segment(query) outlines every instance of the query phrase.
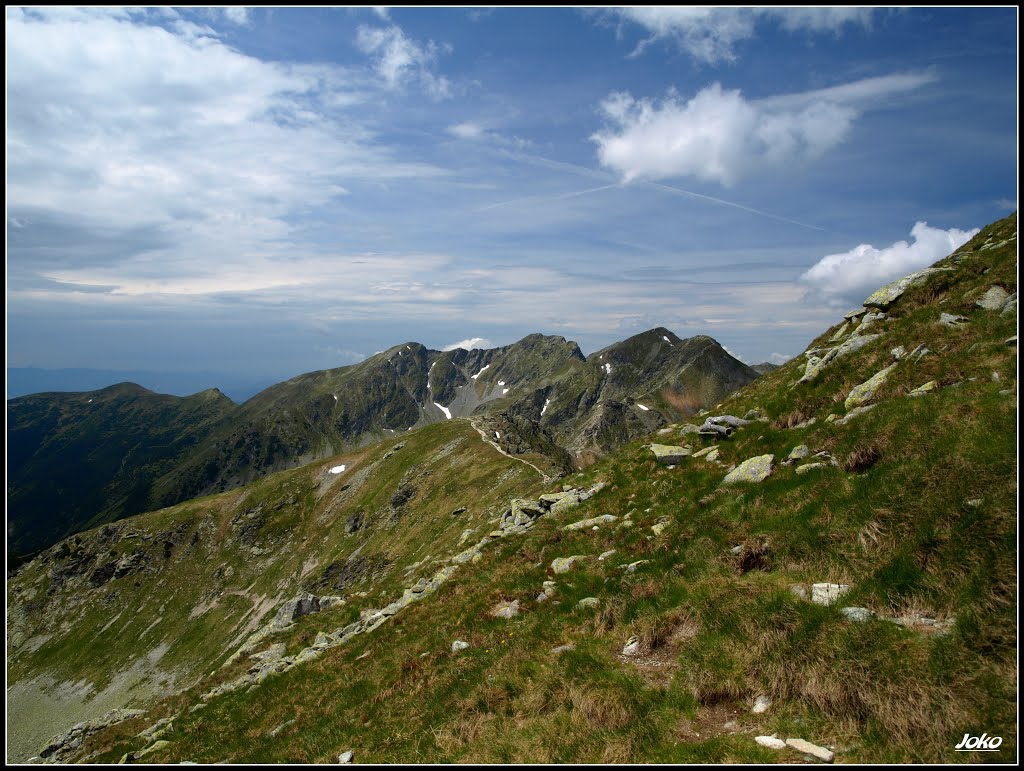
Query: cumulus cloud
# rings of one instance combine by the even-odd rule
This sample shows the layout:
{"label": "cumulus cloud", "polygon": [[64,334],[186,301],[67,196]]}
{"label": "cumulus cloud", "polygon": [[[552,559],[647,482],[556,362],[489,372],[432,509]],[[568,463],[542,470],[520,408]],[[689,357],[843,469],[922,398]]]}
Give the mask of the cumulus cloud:
{"label": "cumulus cloud", "polygon": [[472,350],[475,349],[482,349],[492,347],[491,341],[485,338],[479,337],[474,337],[444,346],[441,351],[450,351],[458,349]]}
{"label": "cumulus cloud", "polygon": [[407,36],[399,26],[377,27],[362,25],[357,30],[356,46],[363,52],[373,58],[375,71],[391,89],[409,83],[419,83],[427,93],[436,98],[450,97],[451,83],[446,77],[436,75],[432,70],[441,50],[448,50],[448,46],[440,46],[431,40],[421,44]]}
{"label": "cumulus cloud", "polygon": [[752,38],[759,25],[774,24],[789,32],[840,33],[847,25],[868,26],[872,19],[874,8],[760,8],[661,6],[616,9],[609,12],[621,20],[641,25],[649,34],[633,51],[633,55],[639,55],[650,44],[659,40],[671,41],[699,62],[709,64],[737,59],[735,48],[739,42]]}
{"label": "cumulus cloud", "polygon": [[744,98],[739,90],[724,89],[718,82],[709,85],[685,102],[673,89],[659,102],[622,92],[610,94],[599,106],[607,127],[592,135],[602,165],[620,174],[624,181],[689,177],[730,186],[742,177],[765,170],[784,169],[814,161],[842,142],[849,134],[855,119],[865,110],[889,96],[917,88],[933,79],[931,75],[910,73],[868,79],[836,87],[751,101]]}
{"label": "cumulus cloud", "polygon": [[476,123],[470,122],[464,122],[459,124],[453,125],[447,128],[448,133],[458,138],[475,140],[483,137],[486,131],[483,127]]}
{"label": "cumulus cloud", "polygon": [[770,354],[768,359],[769,363],[781,365],[789,361],[793,356],[782,353],[774,352]]}
{"label": "cumulus cloud", "polygon": [[954,228],[947,230],[930,227],[926,222],[918,221],[911,230],[912,242],[898,241],[887,247],[877,248],[869,244],[861,244],[846,252],[826,256],[800,276],[800,280],[821,292],[825,300],[858,302],[879,287],[903,276],[926,267],[954,251],[979,232],[977,228],[965,231]]}

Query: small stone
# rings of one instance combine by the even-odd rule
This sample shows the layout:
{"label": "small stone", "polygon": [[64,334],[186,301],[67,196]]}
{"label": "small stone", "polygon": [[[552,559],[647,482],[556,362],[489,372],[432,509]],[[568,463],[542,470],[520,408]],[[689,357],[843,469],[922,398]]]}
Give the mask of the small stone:
{"label": "small stone", "polygon": [[973,507],[981,507],[983,500],[979,498],[977,499],[971,499],[966,501],[966,505]]}
{"label": "small stone", "polygon": [[876,404],[871,404],[862,406],[855,407],[844,416],[842,418],[835,421],[835,425],[844,425],[851,420],[872,410],[878,405]]}
{"label": "small stone", "polygon": [[551,568],[555,574],[559,574],[567,572],[572,568],[575,561],[579,560],[586,559],[587,555],[575,555],[570,557],[556,558],[551,564]]}
{"label": "small stone", "polygon": [[589,527],[596,529],[595,525],[615,522],[618,518],[616,515],[606,514],[598,517],[582,520],[563,527],[562,530],[571,531],[580,530]]}
{"label": "small stone", "polygon": [[891,350],[891,355],[898,361],[902,359],[906,356],[907,352],[904,346],[901,345],[896,347]]}
{"label": "small stone", "polygon": [[551,652],[556,654],[564,652],[569,651],[575,650],[575,645],[570,643],[558,646],[551,649]]}
{"label": "small stone", "polygon": [[826,468],[829,464],[818,462],[810,463],[804,464],[796,468],[796,472],[798,475],[802,475],[819,468]]}
{"label": "small stone", "polygon": [[802,459],[807,457],[811,454],[807,445],[799,445],[790,452],[788,459],[792,461]]}
{"label": "small stone", "polygon": [[743,550],[742,544],[733,547],[730,549],[730,553],[737,556],[741,554]]}
{"label": "small stone", "polygon": [[831,423],[835,421],[838,417],[838,415],[834,414],[830,414],[825,418],[824,422],[827,423]]}
{"label": "small stone", "polygon": [[752,707],[751,712],[755,714],[761,714],[768,711],[772,705],[772,701],[765,695],[761,695],[756,698]]}
{"label": "small stone", "polygon": [[667,521],[661,521],[650,527],[656,536],[660,536],[670,525],[671,523]]}
{"label": "small stone", "polygon": [[603,561],[607,558],[615,554],[616,550],[612,549],[602,553],[598,558],[599,561]]}
{"label": "small stone", "polygon": [[799,584],[792,584],[789,590],[791,594],[802,600],[806,600],[808,595],[806,589],[803,585]]}
{"label": "small stone", "polygon": [[639,560],[629,564],[625,568],[627,572],[634,572],[639,567],[649,562],[649,560]]}
{"label": "small stone", "polygon": [[759,736],[755,737],[755,742],[758,744],[767,748],[779,750],[786,748],[786,743],[773,735],[771,736]]}
{"label": "small stone", "polygon": [[817,604],[830,605],[850,590],[850,585],[831,583],[816,583],[812,584],[811,601]]}
{"label": "small stone", "polygon": [[631,636],[628,640],[622,651],[622,656],[632,656],[638,654],[640,649],[639,639],[635,636]]}
{"label": "small stone", "polygon": [[805,753],[825,762],[832,762],[835,753],[827,749],[798,738],[790,738],[786,740],[786,745],[800,752]]}
{"label": "small stone", "polygon": [[860,607],[844,607],[839,610],[848,620],[855,622],[864,622],[869,620],[874,617],[874,613],[868,609]]}
{"label": "small stone", "polygon": [[454,653],[467,649],[470,647],[469,643],[461,640],[454,640],[451,646],[451,652]]}
{"label": "small stone", "polygon": [[670,445],[652,444],[649,447],[654,454],[657,462],[668,465],[678,465],[683,459],[692,454],[689,450],[683,447]]}
{"label": "small stone", "polygon": [[600,600],[595,597],[588,597],[580,600],[577,604],[577,608],[582,609],[597,609],[600,605]]}
{"label": "small stone", "polygon": [[510,619],[519,614],[519,600],[515,600],[510,603],[500,603],[492,609],[491,613],[492,617]]}
{"label": "small stone", "polygon": [[353,760],[354,754],[352,750],[348,750],[338,755],[338,764],[352,764]]}
{"label": "small stone", "polygon": [[1018,346],[1017,345],[1017,335],[1014,335],[1004,341],[1006,345],[1014,347]]}
{"label": "small stone", "polygon": [[917,397],[925,395],[934,390],[937,386],[937,382],[933,380],[919,386],[908,393],[908,397]]}
{"label": "small stone", "polygon": [[970,320],[964,316],[954,315],[943,312],[940,316],[938,323],[948,327],[954,327],[961,326]]}

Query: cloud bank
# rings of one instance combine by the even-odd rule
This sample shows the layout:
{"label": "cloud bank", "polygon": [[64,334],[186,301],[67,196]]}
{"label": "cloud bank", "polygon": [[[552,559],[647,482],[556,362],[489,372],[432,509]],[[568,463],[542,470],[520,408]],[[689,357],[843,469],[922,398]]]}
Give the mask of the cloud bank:
{"label": "cloud bank", "polygon": [[926,222],[918,221],[911,230],[912,242],[898,241],[887,247],[877,248],[869,244],[861,244],[846,252],[826,256],[800,276],[800,280],[822,293],[826,300],[858,302],[882,285],[928,266],[954,251],[979,232],[977,228],[965,231],[954,228],[947,230],[930,227]]}
{"label": "cloud bank", "polygon": [[673,7],[646,7],[617,9],[609,12],[621,20],[641,25],[649,34],[633,51],[634,56],[642,53],[647,46],[659,40],[671,41],[700,63],[709,64],[736,61],[736,44],[754,37],[757,26],[773,23],[789,32],[833,33],[838,35],[847,25],[867,27],[872,20],[874,8],[726,8],[677,6]]}
{"label": "cloud bank", "polygon": [[490,340],[480,337],[474,337],[462,340],[458,342],[447,345],[442,348],[442,351],[450,351],[458,349],[472,350],[475,349],[484,349],[494,347]]}
{"label": "cloud bank", "polygon": [[622,92],[611,93],[599,106],[607,127],[590,137],[597,145],[599,161],[603,166],[621,175],[624,181],[690,177],[731,187],[742,177],[769,170],[789,169],[818,159],[846,139],[857,116],[882,102],[887,98],[919,87],[933,80],[932,75],[911,73],[871,78],[831,88],[750,101],[737,89],[725,89],[718,83],[710,84],[686,102],[672,89],[659,102]]}

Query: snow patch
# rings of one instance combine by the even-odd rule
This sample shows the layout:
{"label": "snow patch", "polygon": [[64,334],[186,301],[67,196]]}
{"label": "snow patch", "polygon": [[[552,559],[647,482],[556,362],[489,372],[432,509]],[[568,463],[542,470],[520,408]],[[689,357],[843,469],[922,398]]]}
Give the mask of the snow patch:
{"label": "snow patch", "polygon": [[475,375],[471,376],[471,379],[476,380],[485,370],[489,368],[490,364],[486,364],[482,369],[478,371]]}
{"label": "snow patch", "polygon": [[500,433],[497,431],[495,431],[495,436],[496,440],[500,440]]}
{"label": "snow patch", "polygon": [[501,380],[499,380],[498,383],[499,386],[503,386],[505,385],[505,381]]}
{"label": "snow patch", "polygon": [[669,338],[668,337],[663,335],[662,338],[665,342],[674,347]]}
{"label": "snow patch", "polygon": [[334,474],[338,474],[344,472],[346,469],[346,465],[342,464],[337,466],[332,467],[329,471],[329,473]]}
{"label": "snow patch", "polygon": [[550,399],[547,399],[545,402],[544,406],[543,406],[540,414],[541,414],[542,417],[544,413],[550,404]]}
{"label": "snow patch", "polygon": [[433,404],[441,410],[445,415],[447,419],[451,419],[451,414],[449,409],[435,402]]}
{"label": "snow patch", "polygon": [[92,403],[93,399],[90,399],[86,402],[88,403]]}
{"label": "snow patch", "polygon": [[338,400],[338,398],[336,394],[332,394],[333,397],[336,403]]}
{"label": "snow patch", "polygon": [[507,394],[510,389],[506,388],[505,387],[502,391],[502,395],[503,395]]}
{"label": "snow patch", "polygon": [[635,403],[637,407],[644,411],[649,411],[650,408],[647,407],[639,403]]}
{"label": "snow patch", "polygon": [[604,363],[604,368],[606,372],[606,374],[610,375],[612,370],[611,364],[609,363]]}

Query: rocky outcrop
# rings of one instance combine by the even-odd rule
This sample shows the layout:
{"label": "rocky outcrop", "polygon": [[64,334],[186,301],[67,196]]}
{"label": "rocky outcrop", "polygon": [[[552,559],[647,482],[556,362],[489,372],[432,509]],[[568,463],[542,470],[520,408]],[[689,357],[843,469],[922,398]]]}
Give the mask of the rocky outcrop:
{"label": "rocky outcrop", "polygon": [[679,446],[658,444],[652,444],[648,447],[653,453],[658,462],[665,465],[677,465],[687,456],[691,455],[691,449]]}
{"label": "rocky outcrop", "polygon": [[754,483],[761,482],[771,475],[773,469],[774,455],[767,454],[748,459],[739,465],[724,478],[722,484],[731,484],[747,482]]}
{"label": "rocky outcrop", "polygon": [[82,722],[75,725],[68,731],[52,738],[40,752],[40,756],[46,763],[63,763],[75,752],[90,735],[108,727],[145,714],[145,710],[129,709],[115,709],[95,720]]}
{"label": "rocky outcrop", "polygon": [[892,371],[898,365],[895,363],[883,369],[878,372],[866,381],[854,387],[850,392],[845,401],[845,407],[848,409],[862,405],[872,400],[876,391],[883,385],[884,385]]}
{"label": "rocky outcrop", "polygon": [[911,274],[886,285],[877,290],[866,299],[863,304],[867,308],[876,308],[885,311],[910,288],[925,282],[933,274],[947,270],[949,268],[928,268]]}

